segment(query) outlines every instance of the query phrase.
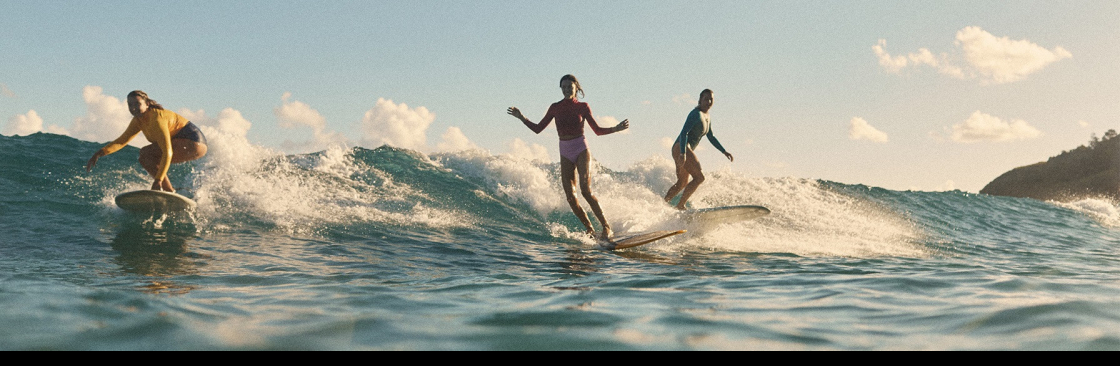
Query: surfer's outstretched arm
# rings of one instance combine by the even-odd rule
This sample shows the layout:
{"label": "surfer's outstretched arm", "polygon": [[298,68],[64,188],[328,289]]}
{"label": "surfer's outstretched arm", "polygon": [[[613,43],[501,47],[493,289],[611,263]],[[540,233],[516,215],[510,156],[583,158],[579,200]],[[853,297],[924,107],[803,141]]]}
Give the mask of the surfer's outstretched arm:
{"label": "surfer's outstretched arm", "polygon": [[551,108],[540,123],[534,123],[524,116],[518,108],[514,107],[509,107],[506,113],[519,119],[531,130],[535,133],[538,134],[546,128],[553,118],[552,112]]}
{"label": "surfer's outstretched arm", "polygon": [[134,118],[124,132],[115,140],[107,144],[92,155],[92,157],[87,161],[86,168],[87,172],[92,170],[99,158],[116,152],[125,146],[141,132],[138,119]]}
{"label": "surfer's outstretched arm", "polygon": [[590,107],[583,103],[584,110],[580,111],[581,115],[584,120],[596,135],[604,135],[619,132],[629,128],[629,123],[628,119],[624,119],[623,121],[612,127],[608,128],[601,127],[594,118],[590,110]]}

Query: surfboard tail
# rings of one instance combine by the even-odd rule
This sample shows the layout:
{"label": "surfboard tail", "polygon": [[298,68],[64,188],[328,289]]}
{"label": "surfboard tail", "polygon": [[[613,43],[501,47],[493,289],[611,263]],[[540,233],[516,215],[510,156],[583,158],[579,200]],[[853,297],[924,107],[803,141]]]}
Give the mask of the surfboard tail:
{"label": "surfboard tail", "polygon": [[658,231],[653,231],[636,233],[605,241],[599,243],[600,247],[606,250],[613,250],[630,248],[650,243],[687,232],[686,230],[662,230]]}

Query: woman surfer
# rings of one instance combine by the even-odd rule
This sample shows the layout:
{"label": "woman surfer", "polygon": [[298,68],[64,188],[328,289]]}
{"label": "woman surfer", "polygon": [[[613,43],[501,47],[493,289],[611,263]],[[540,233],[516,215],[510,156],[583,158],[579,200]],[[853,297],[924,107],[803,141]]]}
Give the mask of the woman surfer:
{"label": "woman surfer", "polygon": [[702,137],[706,136],[711,143],[733,163],[734,157],[724,149],[714,135],[711,129],[709,111],[715,101],[711,89],[706,89],[701,92],[698,104],[689,114],[682,130],[672,148],[671,153],[675,162],[677,181],[668,191],[663,199],[668,202],[681,192],[681,198],[676,206],[677,210],[684,210],[688,200],[705,178],[702,168],[693,150],[697,147]]}
{"label": "woman surfer", "polygon": [[151,144],[142,148],[140,152],[139,161],[143,167],[154,179],[151,189],[172,192],[176,192],[167,176],[170,164],[195,160],[205,155],[208,149],[205,136],[197,126],[180,115],[168,110],[153,100],[144,91],[136,90],[128,93],[127,100],[130,113],[134,116],[125,130],[119,137],[96,152],[87,163],[86,168],[89,172],[96,164],[99,158],[116,152],[127,144],[141,131]]}
{"label": "woman surfer", "polygon": [[629,127],[628,119],[611,128],[601,128],[594,119],[587,103],[578,101],[577,94],[585,94],[575,76],[569,74],[562,77],[560,85],[564,98],[550,106],[546,114],[539,123],[534,123],[522,115],[517,107],[508,108],[507,113],[521,120],[529,129],[538,134],[546,128],[552,120],[556,119],[556,127],[559,137],[559,143],[561,170],[561,183],[571,209],[587,230],[588,234],[594,237],[595,232],[586,213],[581,207],[573,192],[576,181],[576,171],[578,171],[580,190],[602,227],[601,240],[608,240],[612,234],[611,228],[604,216],[598,201],[591,191],[589,169],[590,155],[584,134],[584,120],[598,136],[622,131]]}

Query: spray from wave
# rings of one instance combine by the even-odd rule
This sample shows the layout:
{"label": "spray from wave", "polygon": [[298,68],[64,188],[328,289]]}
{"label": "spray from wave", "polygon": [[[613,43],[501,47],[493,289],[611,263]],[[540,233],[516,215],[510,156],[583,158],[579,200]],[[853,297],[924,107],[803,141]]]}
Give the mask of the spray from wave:
{"label": "spray from wave", "polygon": [[[464,230],[482,233],[497,227],[507,232],[529,234],[532,242],[548,236],[557,241],[595,245],[569,210],[560,184],[558,164],[474,150],[429,155],[386,146],[376,149],[334,147],[313,154],[289,155],[252,144],[240,134],[203,126],[211,146],[208,156],[196,162],[175,167],[188,178],[178,186],[200,204],[194,218],[202,230],[228,231],[248,227],[311,235],[348,230],[355,227],[383,227],[396,232],[415,230]],[[617,171],[592,163],[592,186],[616,235],[639,231],[688,229],[689,233],[644,246],[639,250],[662,251],[712,250],[751,253],[787,253],[803,256],[897,256],[920,257],[929,255],[921,243],[924,234],[900,211],[814,180],[790,178],[758,178],[727,170],[708,172],[709,178],[689,202],[695,208],[741,205],[763,205],[773,210],[769,217],[713,227],[691,225],[661,197],[675,179],[673,163],[665,157],[652,157]],[[111,207],[110,197],[127,190],[145,188],[147,178],[132,165],[122,170],[128,183],[110,188],[103,204]]]}
{"label": "spray from wave", "polygon": [[1085,214],[1107,227],[1114,228],[1120,227],[1120,210],[1117,209],[1118,205],[1110,200],[1102,199],[1087,198],[1076,201],[1066,203],[1058,202],[1050,202],[1056,205],[1077,211]]}

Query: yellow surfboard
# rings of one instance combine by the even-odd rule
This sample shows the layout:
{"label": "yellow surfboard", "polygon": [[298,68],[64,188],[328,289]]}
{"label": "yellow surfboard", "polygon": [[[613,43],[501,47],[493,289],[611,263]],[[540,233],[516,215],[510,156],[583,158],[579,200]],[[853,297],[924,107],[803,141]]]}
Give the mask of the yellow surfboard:
{"label": "yellow surfboard", "polygon": [[604,241],[599,242],[600,247],[606,250],[614,250],[634,247],[650,243],[662,239],[685,233],[687,230],[661,230],[659,231],[653,231],[630,234]]}

